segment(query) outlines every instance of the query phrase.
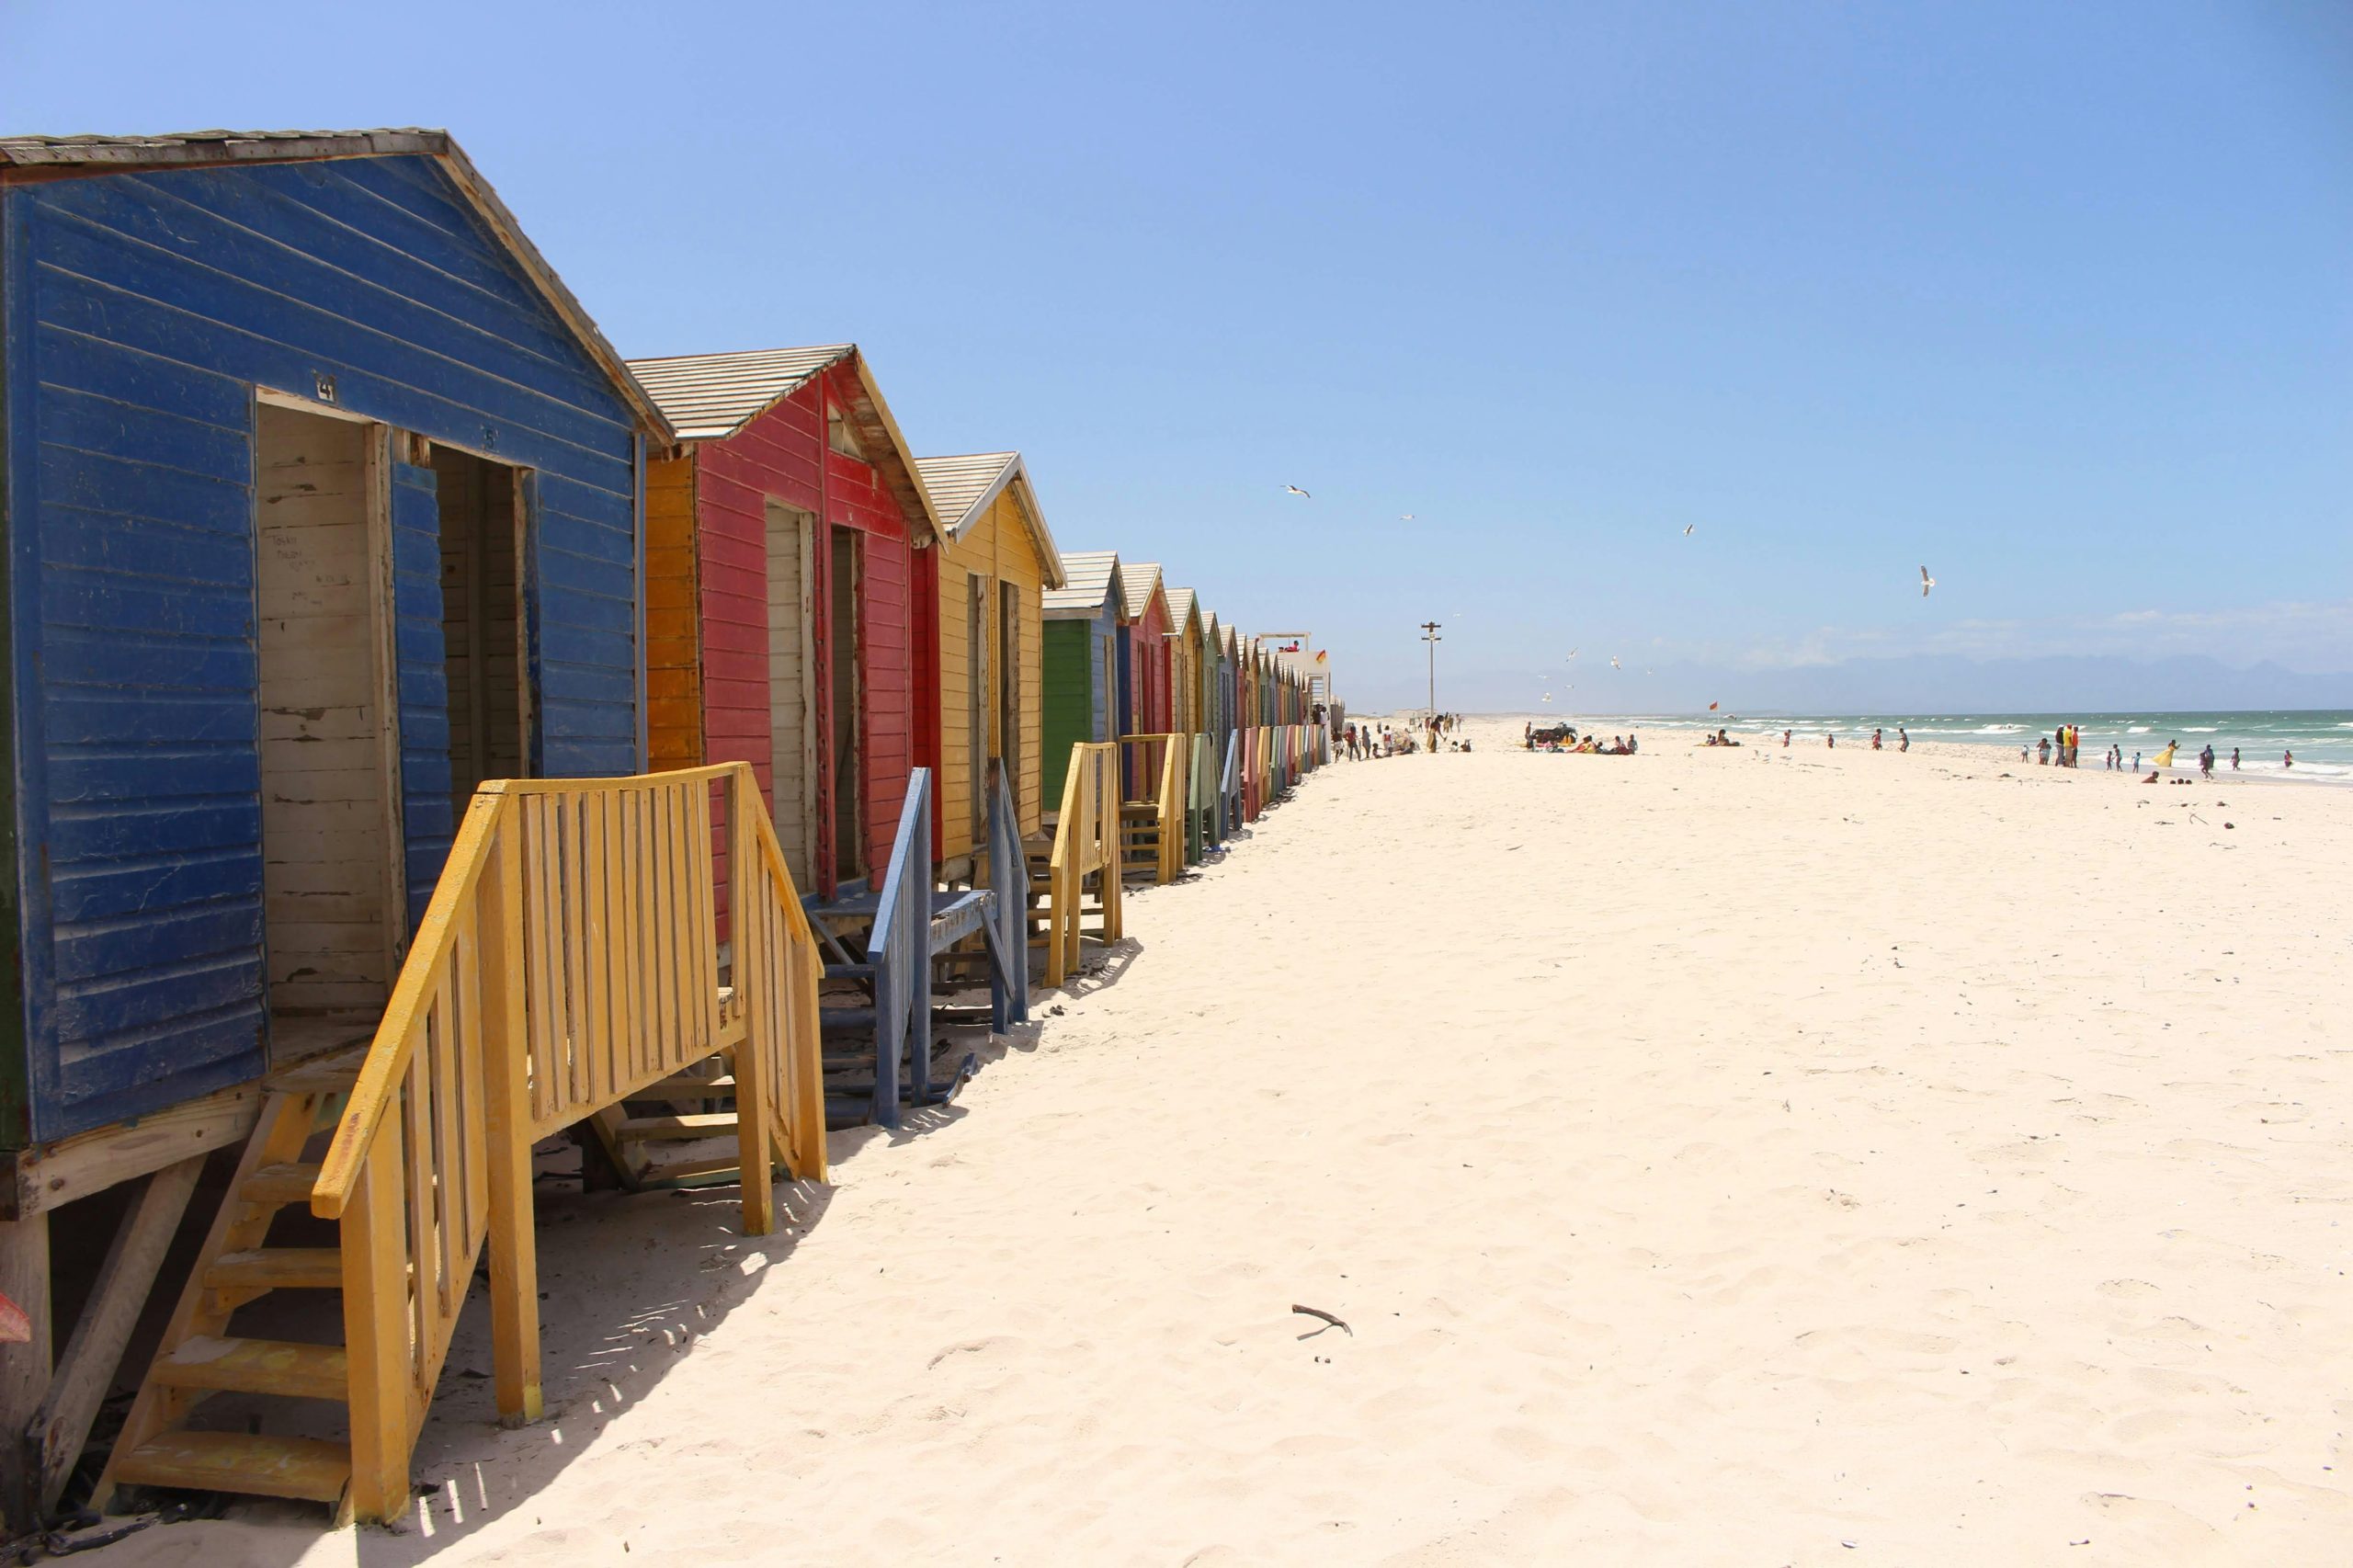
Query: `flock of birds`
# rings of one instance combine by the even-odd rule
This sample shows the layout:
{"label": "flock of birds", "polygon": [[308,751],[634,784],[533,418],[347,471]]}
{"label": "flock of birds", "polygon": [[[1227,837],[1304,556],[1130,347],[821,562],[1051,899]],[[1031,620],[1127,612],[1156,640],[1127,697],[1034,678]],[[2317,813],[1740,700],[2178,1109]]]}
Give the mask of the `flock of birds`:
{"label": "flock of birds", "polygon": [[[1923,564],[1920,568],[1921,597],[1927,598],[1937,585],[1937,580]],[[1284,487],[1286,493],[1305,499],[1313,499],[1311,493],[1302,487],[1287,483]],[[1687,524],[1681,530],[1681,537],[1689,538],[1695,533],[1696,524]],[[1623,666],[1619,657],[1613,654],[1608,662],[1612,670],[1622,670]],[[1400,514],[1400,521],[1415,521],[1415,514]],[[1567,657],[1574,662],[1579,651],[1573,647]],[[1548,692],[1543,695],[1542,701],[1549,703],[1553,700],[1552,695]],[[1645,669],[1645,676],[1653,675],[1655,671]],[[1574,683],[1569,683],[1566,689],[1574,690]]]}

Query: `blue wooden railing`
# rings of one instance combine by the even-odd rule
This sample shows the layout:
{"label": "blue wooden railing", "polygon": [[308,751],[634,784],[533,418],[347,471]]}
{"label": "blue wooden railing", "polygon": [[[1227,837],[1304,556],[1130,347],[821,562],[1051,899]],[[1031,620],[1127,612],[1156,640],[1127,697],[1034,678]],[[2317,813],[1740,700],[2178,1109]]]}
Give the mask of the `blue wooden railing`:
{"label": "blue wooden railing", "polygon": [[1017,813],[1003,763],[993,759],[990,766],[988,812],[988,880],[995,900],[984,925],[984,941],[991,949],[992,1028],[999,1034],[1028,1019],[1028,951],[1029,869]]}
{"label": "blue wooden railing", "polygon": [[868,960],[874,967],[876,1069],[872,1096],[872,1120],[886,1127],[898,1125],[902,1062],[912,1040],[909,1089],[918,1106],[931,1098],[930,907],[933,878],[930,861],[932,770],[919,767],[911,772],[900,822],[868,944]]}

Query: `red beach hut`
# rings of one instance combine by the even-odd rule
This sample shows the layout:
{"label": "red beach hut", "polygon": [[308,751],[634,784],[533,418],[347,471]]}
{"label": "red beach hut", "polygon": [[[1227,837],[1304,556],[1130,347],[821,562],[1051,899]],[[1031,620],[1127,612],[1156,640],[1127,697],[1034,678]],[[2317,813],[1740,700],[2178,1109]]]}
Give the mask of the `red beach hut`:
{"label": "red beach hut", "polygon": [[881,873],[889,861],[911,770],[938,763],[938,573],[924,554],[939,537],[934,509],[891,412],[856,346],[837,346],[637,359],[630,367],[676,429],[679,443],[649,463],[647,478],[647,635],[649,753],[654,768],[748,760],[769,801],[778,836],[799,888],[824,898]]}

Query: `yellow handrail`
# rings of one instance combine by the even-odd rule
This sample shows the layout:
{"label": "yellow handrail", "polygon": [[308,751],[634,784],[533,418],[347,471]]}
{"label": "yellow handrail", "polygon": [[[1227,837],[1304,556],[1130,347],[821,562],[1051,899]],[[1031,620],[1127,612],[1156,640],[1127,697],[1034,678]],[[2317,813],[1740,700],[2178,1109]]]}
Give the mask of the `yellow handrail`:
{"label": "yellow handrail", "polygon": [[1053,843],[1050,853],[1046,984],[1059,987],[1077,963],[1081,950],[1080,914],[1086,878],[1099,873],[1105,939],[1116,940],[1121,933],[1120,823],[1118,744],[1079,743],[1074,744]]}
{"label": "yellow handrail", "polygon": [[1185,797],[1181,762],[1189,750],[1188,736],[1172,735],[1164,749],[1162,777],[1158,797],[1159,850],[1158,880],[1163,885],[1174,881],[1183,872],[1184,858],[1182,811]]}
{"label": "yellow handrail", "polygon": [[[529,1148],[540,1137],[615,1105],[722,1050],[733,1046],[744,1226],[753,1235],[772,1228],[771,1148],[781,1148],[795,1177],[824,1176],[816,945],[747,763],[623,778],[490,781],[474,795],[313,1188],[313,1212],[340,1221],[355,1514],[386,1518],[406,1504],[408,1461],[482,1246],[490,1246],[494,1392],[502,1415],[530,1421],[541,1407]],[[722,1009],[716,911],[713,790],[721,790],[738,851],[731,881],[733,1006]]]}

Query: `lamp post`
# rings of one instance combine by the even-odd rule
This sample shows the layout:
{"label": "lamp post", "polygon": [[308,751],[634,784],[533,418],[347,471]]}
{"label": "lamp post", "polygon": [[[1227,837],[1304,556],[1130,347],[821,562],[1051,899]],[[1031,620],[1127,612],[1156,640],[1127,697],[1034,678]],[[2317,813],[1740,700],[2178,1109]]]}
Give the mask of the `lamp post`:
{"label": "lamp post", "polygon": [[1421,624],[1425,634],[1423,640],[1428,647],[1429,675],[1428,703],[1428,712],[1431,722],[1435,722],[1437,712],[1435,699],[1435,659],[1436,646],[1442,639],[1438,634],[1440,623],[1433,621]]}

